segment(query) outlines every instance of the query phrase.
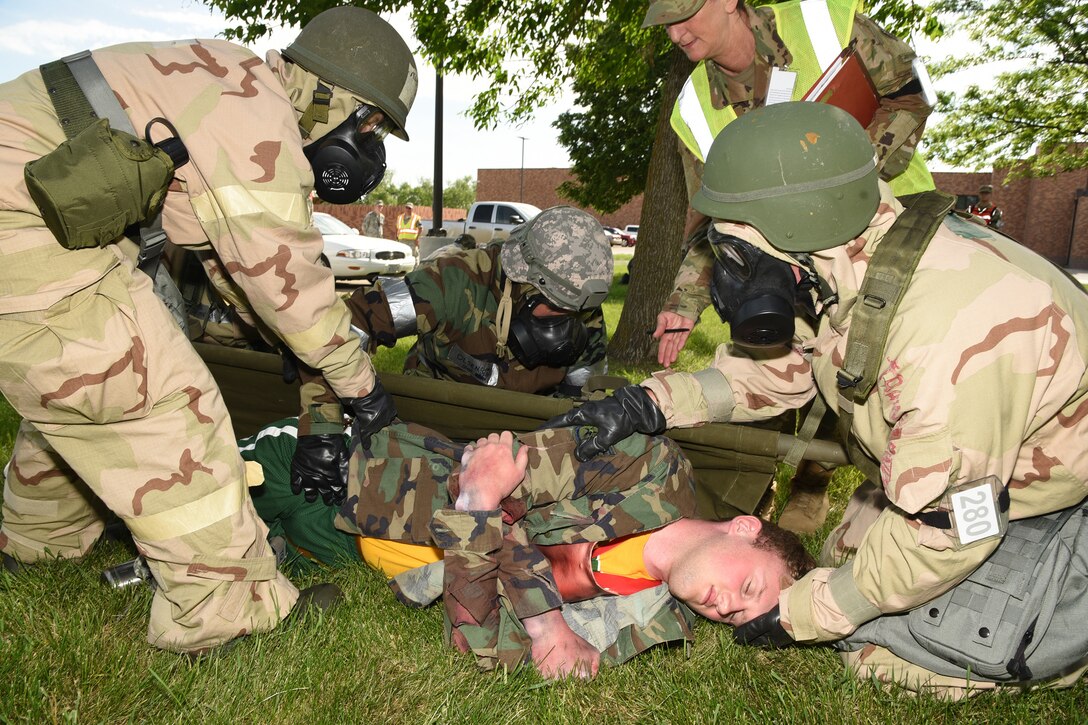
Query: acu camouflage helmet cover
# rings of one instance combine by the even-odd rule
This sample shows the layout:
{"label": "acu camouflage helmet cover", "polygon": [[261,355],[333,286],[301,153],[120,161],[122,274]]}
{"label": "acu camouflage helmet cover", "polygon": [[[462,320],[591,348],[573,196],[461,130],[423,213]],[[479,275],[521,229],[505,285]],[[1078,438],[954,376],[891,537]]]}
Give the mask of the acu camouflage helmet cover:
{"label": "acu camouflage helmet cover", "polygon": [[589,214],[569,206],[557,206],[545,210],[531,220],[514,228],[501,251],[502,270],[513,281],[527,283],[539,289],[553,305],[568,310],[581,310],[600,307],[609,292],[613,271],[613,259],[610,244],[601,224]]}

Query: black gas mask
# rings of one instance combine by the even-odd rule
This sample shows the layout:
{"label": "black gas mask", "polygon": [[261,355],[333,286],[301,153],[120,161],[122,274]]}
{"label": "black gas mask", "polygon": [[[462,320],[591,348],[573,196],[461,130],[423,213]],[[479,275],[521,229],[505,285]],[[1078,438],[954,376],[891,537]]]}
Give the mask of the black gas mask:
{"label": "black gas mask", "polygon": [[302,148],[312,167],[315,179],[315,191],[322,200],[332,203],[343,204],[354,202],[376,187],[383,178],[386,167],[383,139],[389,129],[384,112],[373,106],[361,104],[346,120],[323,136]]}
{"label": "black gas mask", "polygon": [[548,367],[563,368],[575,363],[587,347],[589,335],[586,325],[580,316],[572,314],[537,316],[532,314],[536,307],[547,302],[545,297],[537,295],[526,300],[511,321],[508,344],[516,359],[529,369],[533,369],[542,364]]}
{"label": "black gas mask", "polygon": [[721,319],[730,325],[732,341],[750,347],[774,347],[789,344],[794,335],[796,315],[800,313],[815,317],[815,309],[809,291],[812,287],[811,277],[806,273],[798,282],[793,266],[766,253],[736,237],[719,233],[711,227],[708,236],[715,258],[710,292],[713,304]]}

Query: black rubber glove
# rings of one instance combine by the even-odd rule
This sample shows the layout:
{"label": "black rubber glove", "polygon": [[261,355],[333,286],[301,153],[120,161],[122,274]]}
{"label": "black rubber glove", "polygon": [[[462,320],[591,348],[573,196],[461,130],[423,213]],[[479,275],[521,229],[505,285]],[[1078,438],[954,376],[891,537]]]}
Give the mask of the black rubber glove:
{"label": "black rubber glove", "polygon": [[614,444],[637,432],[645,434],[658,434],[665,430],[665,418],[646,390],[639,385],[629,385],[615,391],[612,395],[600,400],[590,401],[546,422],[541,428],[549,428],[584,425],[597,427],[597,434],[580,442],[576,450],[576,457],[581,461],[587,461],[606,451]]}
{"label": "black rubber glove", "polygon": [[795,645],[794,639],[786,632],[781,623],[779,606],[777,604],[774,608],[750,621],[734,628],[733,633],[734,641],[738,644],[773,649],[779,649]]}
{"label": "black rubber glove", "polygon": [[398,415],[392,398],[386,392],[379,381],[375,380],[374,388],[365,397],[346,399],[341,401],[348,413],[354,417],[352,425],[353,439],[353,444],[358,443],[365,448],[369,448],[371,435],[389,425]]}
{"label": "black rubber glove", "polygon": [[337,506],[343,503],[346,495],[348,464],[348,451],[343,433],[303,435],[299,437],[291,467],[291,489],[294,494],[305,494],[306,502],[314,502],[319,493],[326,505]]}

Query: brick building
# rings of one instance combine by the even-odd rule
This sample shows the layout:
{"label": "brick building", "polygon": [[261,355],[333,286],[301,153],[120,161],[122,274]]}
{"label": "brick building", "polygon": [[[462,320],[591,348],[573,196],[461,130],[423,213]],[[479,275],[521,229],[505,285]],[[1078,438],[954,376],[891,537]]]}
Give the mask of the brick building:
{"label": "brick building", "polygon": [[[1005,222],[1002,231],[1055,262],[1073,268],[1088,269],[1088,168],[1043,178],[1025,178],[1004,183],[1009,175],[1008,168],[981,173],[934,172],[937,188],[960,197],[959,206],[963,208],[977,200],[978,186],[988,183],[994,186],[993,200],[1003,210]],[[521,201],[543,208],[572,202],[560,197],[556,191],[560,184],[572,178],[569,169],[560,168],[514,169],[479,169],[477,180],[477,199]],[[605,225],[620,227],[639,223],[642,206],[641,194],[613,214],[601,215],[590,209],[585,210],[598,216]]]}
{"label": "brick building", "polygon": [[[579,206],[557,194],[557,190],[560,184],[573,178],[568,168],[544,168],[524,169],[524,194],[522,199],[522,169],[478,169],[476,199],[482,201],[519,201],[532,204],[542,209],[561,204]],[[612,214],[602,215],[591,209],[585,210],[598,217],[604,225],[622,228],[627,225],[639,223],[642,207],[642,196],[639,195]]]}

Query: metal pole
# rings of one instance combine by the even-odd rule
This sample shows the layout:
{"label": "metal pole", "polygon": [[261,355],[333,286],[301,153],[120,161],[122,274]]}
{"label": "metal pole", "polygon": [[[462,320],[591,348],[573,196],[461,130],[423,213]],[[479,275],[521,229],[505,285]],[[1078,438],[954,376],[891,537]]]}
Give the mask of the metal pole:
{"label": "metal pole", "polygon": [[443,146],[443,77],[440,71],[436,71],[435,120],[435,142],[434,159],[432,216],[431,236],[445,236],[443,221],[443,170],[442,166]]}
{"label": "metal pole", "polygon": [[524,163],[525,145],[526,137],[520,136],[521,142],[521,158],[520,181],[519,201],[524,202],[524,170],[525,166]]}

